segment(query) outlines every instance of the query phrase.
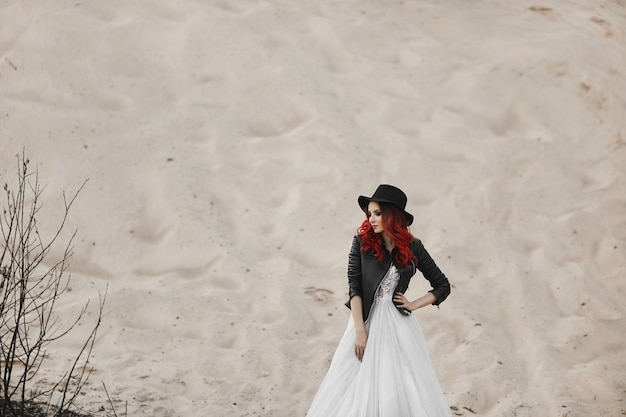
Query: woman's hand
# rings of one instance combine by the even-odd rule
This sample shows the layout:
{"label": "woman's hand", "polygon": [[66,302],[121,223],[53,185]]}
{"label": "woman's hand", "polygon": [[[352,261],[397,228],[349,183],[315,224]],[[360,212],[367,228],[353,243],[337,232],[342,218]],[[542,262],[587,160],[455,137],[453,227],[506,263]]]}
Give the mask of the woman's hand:
{"label": "woman's hand", "polygon": [[356,334],[355,349],[355,354],[360,362],[361,361],[362,361],[367,342],[367,334],[365,330],[364,329],[362,330],[357,330]]}
{"label": "woman's hand", "polygon": [[407,298],[403,294],[398,292],[394,294],[393,300],[395,305],[397,306],[408,310],[411,311],[415,310],[415,307],[414,307],[412,302],[409,302]]}

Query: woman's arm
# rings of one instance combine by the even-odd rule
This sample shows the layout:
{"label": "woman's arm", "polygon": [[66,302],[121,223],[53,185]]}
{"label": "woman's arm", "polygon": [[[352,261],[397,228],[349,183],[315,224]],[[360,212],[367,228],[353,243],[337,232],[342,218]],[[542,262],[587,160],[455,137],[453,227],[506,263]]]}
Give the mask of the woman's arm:
{"label": "woman's arm", "polygon": [[432,292],[428,292],[423,296],[411,302],[401,293],[394,294],[394,301],[397,306],[413,311],[423,307],[429,305],[433,304],[436,300],[435,296]]}
{"label": "woman's arm", "polygon": [[348,265],[347,272],[349,288],[349,299],[351,300],[354,296],[358,296],[362,297],[362,286],[361,263],[360,242],[357,236],[354,236],[348,258]]}
{"label": "woman's arm", "polygon": [[416,255],[418,260],[417,267],[423,275],[430,283],[433,289],[429,292],[436,298],[433,302],[429,303],[437,306],[445,300],[450,293],[451,287],[449,282],[446,276],[438,267],[419,239],[416,239],[415,243],[417,244],[416,251]]}
{"label": "woman's arm", "polygon": [[355,354],[359,360],[362,360],[367,342],[367,334],[364,322],[363,315],[362,285],[361,264],[360,242],[357,236],[354,236],[349,255],[348,264],[348,271],[347,271],[349,287],[349,298],[348,307],[350,308],[356,332],[355,349]]}
{"label": "woman's arm", "polygon": [[408,310],[413,311],[428,305],[438,305],[445,300],[450,293],[450,284],[446,276],[438,267],[419,239],[415,239],[412,248],[418,260],[417,267],[423,275],[430,283],[433,289],[423,296],[415,300],[410,301],[401,293],[394,294],[394,301],[397,306]]}
{"label": "woman's arm", "polygon": [[361,296],[356,295],[351,298],[350,301],[352,317],[354,322],[356,334],[355,347],[355,354],[359,360],[362,360],[363,355],[366,347],[367,341],[367,334],[363,318],[362,309],[362,300]]}

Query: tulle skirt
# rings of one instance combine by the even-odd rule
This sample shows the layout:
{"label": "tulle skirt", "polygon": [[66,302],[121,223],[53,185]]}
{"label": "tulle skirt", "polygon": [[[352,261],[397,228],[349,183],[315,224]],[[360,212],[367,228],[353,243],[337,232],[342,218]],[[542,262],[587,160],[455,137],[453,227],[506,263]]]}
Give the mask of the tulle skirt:
{"label": "tulle skirt", "polygon": [[366,324],[368,331],[368,339],[362,362],[357,359],[354,352],[355,336],[355,327],[351,318],[334,355],[328,372],[321,384],[306,416],[315,417],[451,417],[450,411],[431,364],[424,337],[418,322],[414,316],[406,316],[398,312],[389,295],[375,301]]}

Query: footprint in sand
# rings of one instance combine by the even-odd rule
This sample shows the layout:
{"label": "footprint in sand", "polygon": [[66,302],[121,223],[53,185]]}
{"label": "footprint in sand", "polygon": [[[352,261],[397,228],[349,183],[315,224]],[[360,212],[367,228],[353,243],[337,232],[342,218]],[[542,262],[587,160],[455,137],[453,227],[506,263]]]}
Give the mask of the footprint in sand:
{"label": "footprint in sand", "polygon": [[549,7],[539,6],[531,6],[527,9],[536,13],[537,13],[548,16],[552,16],[554,11],[555,10]]}
{"label": "footprint in sand", "polygon": [[596,16],[595,16],[591,18],[592,22],[602,27],[605,31],[605,37],[610,37],[615,35],[615,31],[613,25],[608,21],[600,17]]}
{"label": "footprint in sand", "polygon": [[332,301],[333,299],[334,292],[330,290],[321,288],[310,287],[306,287],[304,293],[311,297],[314,301],[320,303],[324,304]]}

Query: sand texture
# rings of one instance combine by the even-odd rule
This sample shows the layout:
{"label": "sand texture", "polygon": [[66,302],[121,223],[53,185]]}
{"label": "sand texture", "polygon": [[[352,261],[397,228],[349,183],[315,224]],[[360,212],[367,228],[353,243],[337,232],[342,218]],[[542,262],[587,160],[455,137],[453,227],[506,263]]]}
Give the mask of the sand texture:
{"label": "sand texture", "polygon": [[[417,217],[411,231],[421,239],[454,286],[446,303],[414,312],[422,324],[437,375],[455,416],[614,417],[626,415],[626,6],[623,0],[466,1],[122,0],[0,0],[0,183],[14,183],[18,155],[24,147],[46,187],[40,225],[49,233],[62,211],[61,193],[74,191],[89,178],[70,215],[68,230],[78,229],[71,262],[72,288],[58,308],[69,311],[108,288],[106,309],[91,364],[95,370],[81,400],[87,409],[107,408],[103,381],[120,412],[127,406],[129,416],[176,417],[305,416],[350,314],[345,307],[347,254],[356,228],[363,218],[356,201],[358,194],[370,195],[379,183],[396,184],[410,196],[407,209]],[[79,345],[88,325],[56,346],[42,375],[51,380]],[[415,299],[430,288],[417,276],[408,292]]]}

